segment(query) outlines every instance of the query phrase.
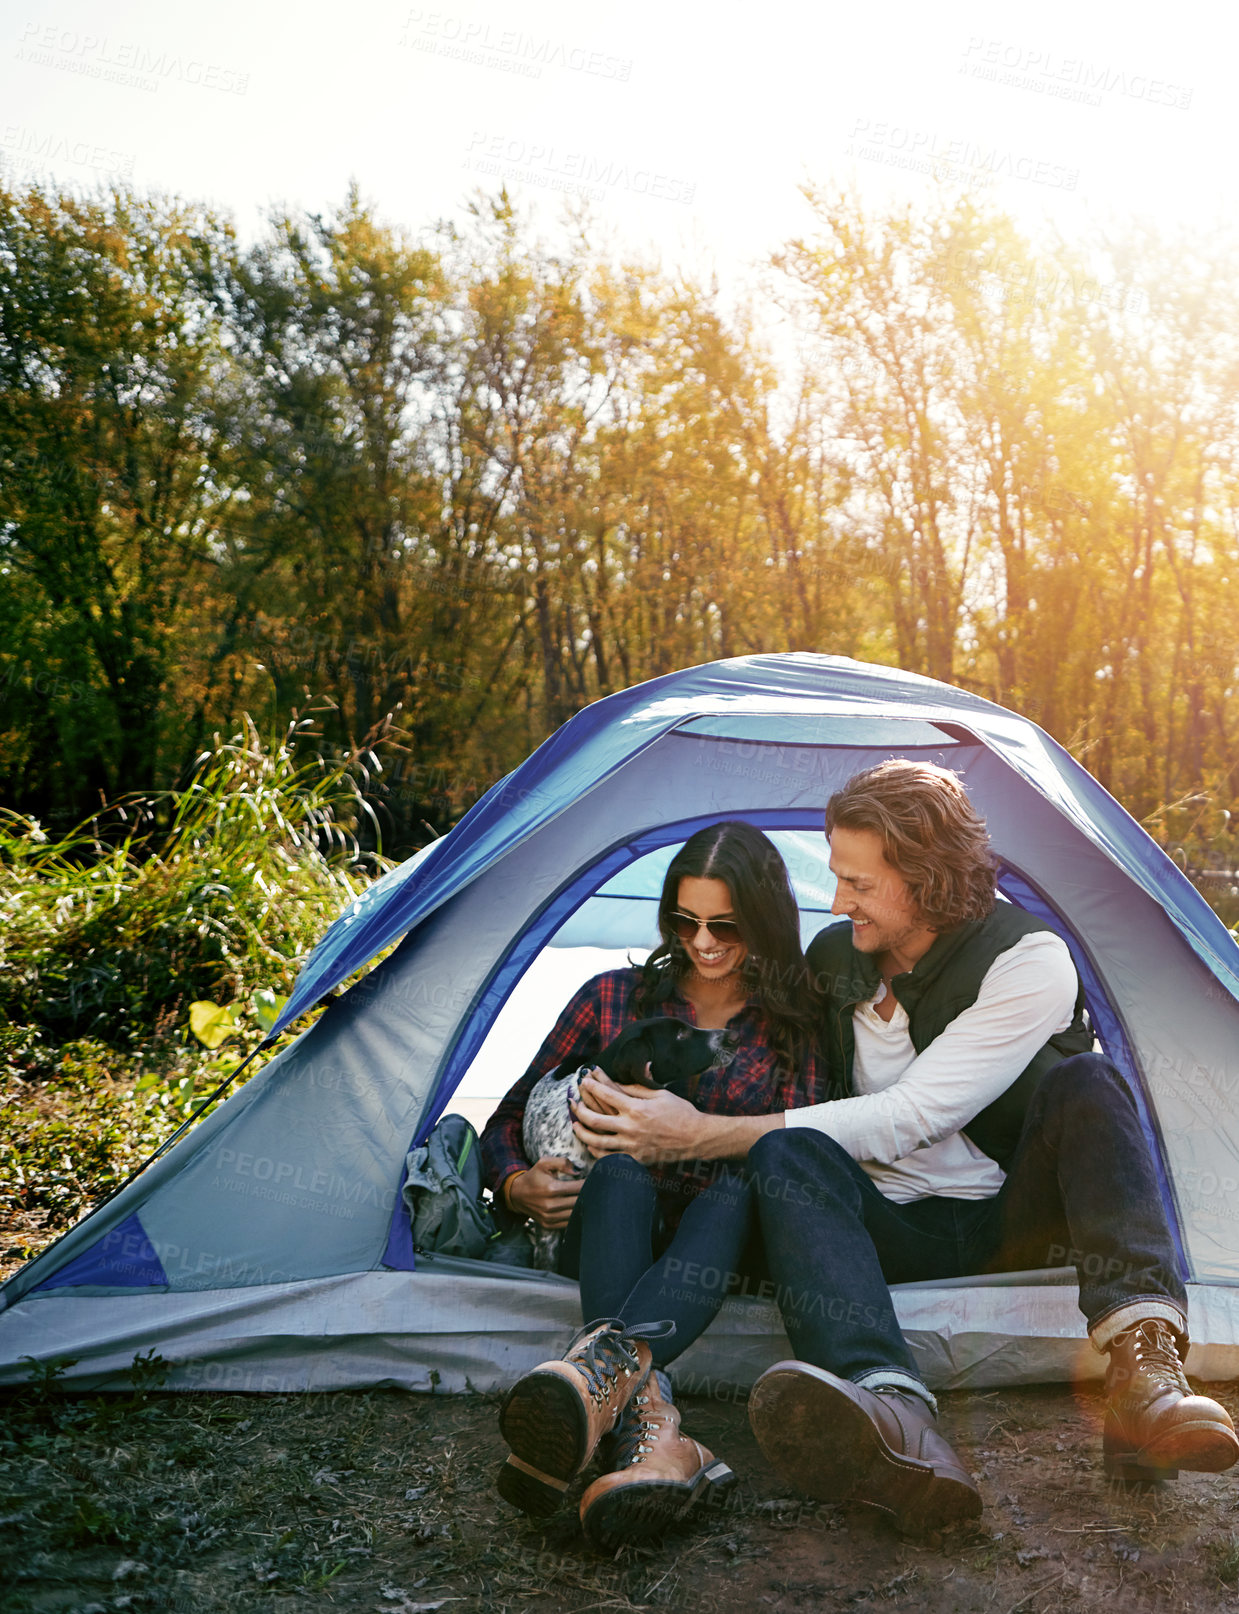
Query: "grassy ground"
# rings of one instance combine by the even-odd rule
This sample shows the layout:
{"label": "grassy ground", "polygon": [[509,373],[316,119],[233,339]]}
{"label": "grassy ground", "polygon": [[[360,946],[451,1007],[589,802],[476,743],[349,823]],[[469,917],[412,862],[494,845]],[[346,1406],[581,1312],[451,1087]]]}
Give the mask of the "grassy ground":
{"label": "grassy ground", "polygon": [[[988,1507],[980,1522],[927,1542],[905,1539],[877,1512],[814,1504],[788,1493],[760,1456],[741,1404],[685,1401],[685,1428],[726,1457],[741,1478],[725,1503],[661,1545],[602,1556],[585,1546],[570,1505],[548,1522],[529,1521],[496,1499],[491,1482],[504,1451],[490,1397],[432,1397],[387,1393],[254,1397],[134,1395],[61,1400],[53,1394],[9,1396],[0,1409],[0,1553],[7,1568],[0,1608],[18,1614],[111,1614],[113,1610],[299,1614],[331,1608],[401,1614],[517,1610],[792,1610],[917,1609],[933,1614],[1016,1614],[1020,1610],[1202,1611],[1239,1606],[1239,1487],[1231,1476],[1182,1476],[1160,1493],[1118,1492],[1103,1480],[1098,1459],[1099,1397],[1058,1387],[945,1397],[944,1427],[977,1475]],[[1232,1385],[1220,1393],[1234,1411],[1239,1403]]]}

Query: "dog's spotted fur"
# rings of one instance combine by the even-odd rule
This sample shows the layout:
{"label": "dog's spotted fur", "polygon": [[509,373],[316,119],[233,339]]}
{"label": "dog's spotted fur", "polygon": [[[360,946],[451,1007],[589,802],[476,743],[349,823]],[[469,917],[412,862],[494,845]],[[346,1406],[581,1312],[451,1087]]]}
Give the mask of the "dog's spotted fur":
{"label": "dog's spotted fur", "polygon": [[[634,1022],[600,1053],[596,1062],[609,1077],[621,1084],[668,1088],[690,1098],[698,1075],[723,1059],[735,1042],[724,1030],[705,1031],[668,1016]],[[530,1093],[523,1118],[523,1141],[526,1157],[534,1163],[545,1157],[566,1157],[584,1176],[594,1161],[575,1134],[569,1105],[580,1101],[580,1080],[592,1066],[577,1069],[566,1063],[541,1078]],[[535,1268],[555,1271],[561,1232],[531,1226]]]}

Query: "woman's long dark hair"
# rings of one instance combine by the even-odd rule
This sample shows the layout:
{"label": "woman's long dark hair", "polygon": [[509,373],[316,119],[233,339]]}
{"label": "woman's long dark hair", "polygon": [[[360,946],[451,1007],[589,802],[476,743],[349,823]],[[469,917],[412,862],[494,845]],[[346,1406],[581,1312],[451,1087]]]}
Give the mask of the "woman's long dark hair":
{"label": "woman's long dark hair", "polygon": [[651,1014],[692,967],[687,951],[674,932],[670,917],[678,909],[679,882],[686,877],[715,878],[727,884],[733,912],[748,950],[741,974],[746,991],[764,1014],[776,1052],[793,1069],[800,1067],[818,1031],[816,1008],[800,939],[799,916],[785,864],[776,847],[762,832],[744,821],[725,821],[696,832],[670,861],[659,902],[658,923],[661,941],[646,960],[633,995],[633,1009],[643,1017]]}

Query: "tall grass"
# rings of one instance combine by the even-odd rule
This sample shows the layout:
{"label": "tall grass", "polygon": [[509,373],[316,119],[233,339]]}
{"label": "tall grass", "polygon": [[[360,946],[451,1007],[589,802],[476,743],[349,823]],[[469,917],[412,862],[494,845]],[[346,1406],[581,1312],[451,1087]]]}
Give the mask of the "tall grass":
{"label": "tall grass", "polygon": [[[388,865],[378,853],[362,853],[356,834],[365,805],[357,786],[356,771],[375,760],[367,750],[329,760],[305,752],[314,735],[312,716],[295,717],[282,739],[266,744],[247,716],[242,732],[199,756],[187,787],[157,799],[125,799],[55,840],[34,820],[0,810],[0,1216],[7,1222],[9,1262],[32,1252],[137,1164],[262,1037],[248,1004],[256,991],[289,992],[301,961],[338,911]],[[203,998],[238,1007],[239,1035],[215,1053],[200,1046],[188,1031],[189,1005]]]}
{"label": "tall grass", "polygon": [[244,733],[200,756],[189,786],[162,799],[121,802],[55,841],[36,822],[7,811],[0,814],[0,1013],[11,1023],[39,1027],[57,1042],[88,1036],[128,1052],[182,1024],[189,1003],[199,998],[231,1003],[259,986],[287,992],[303,955],[320,936],[327,921],[367,882],[379,858],[362,859],[351,828],[362,805],[350,770],[357,758],[297,760],[296,743],[313,719],[296,720],[280,743],[267,746],[247,717]]}

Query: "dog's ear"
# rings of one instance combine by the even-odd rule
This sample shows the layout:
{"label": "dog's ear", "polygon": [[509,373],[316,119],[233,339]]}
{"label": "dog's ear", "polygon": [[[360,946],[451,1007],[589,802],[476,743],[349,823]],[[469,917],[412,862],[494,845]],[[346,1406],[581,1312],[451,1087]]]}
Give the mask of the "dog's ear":
{"label": "dog's ear", "polygon": [[650,1085],[645,1068],[653,1061],[654,1053],[649,1040],[645,1035],[639,1035],[625,1042],[613,1052],[607,1063],[607,1074],[620,1085]]}

